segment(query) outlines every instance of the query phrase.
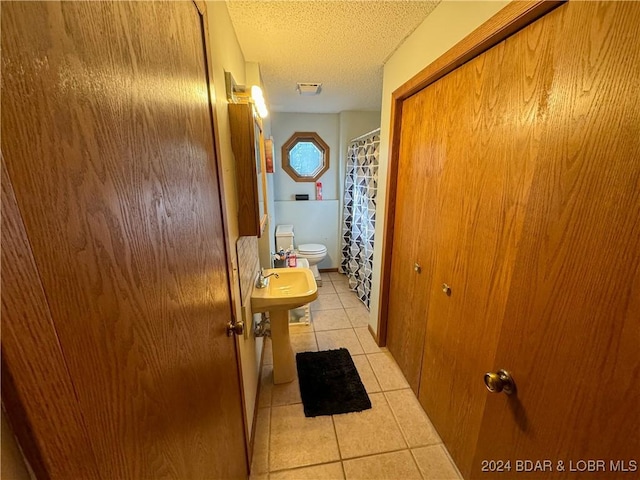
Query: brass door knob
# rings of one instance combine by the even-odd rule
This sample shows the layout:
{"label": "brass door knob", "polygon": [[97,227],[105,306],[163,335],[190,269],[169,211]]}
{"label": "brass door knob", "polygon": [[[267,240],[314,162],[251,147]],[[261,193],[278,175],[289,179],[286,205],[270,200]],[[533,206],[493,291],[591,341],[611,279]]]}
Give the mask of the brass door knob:
{"label": "brass door knob", "polygon": [[502,369],[497,372],[489,372],[484,374],[484,382],[486,387],[490,392],[495,393],[503,392],[508,395],[515,393],[516,387],[513,379],[509,373],[505,370]]}
{"label": "brass door knob", "polygon": [[232,336],[233,334],[238,335],[242,335],[244,332],[244,324],[242,321],[238,321],[234,323],[228,321],[227,328],[227,336]]}

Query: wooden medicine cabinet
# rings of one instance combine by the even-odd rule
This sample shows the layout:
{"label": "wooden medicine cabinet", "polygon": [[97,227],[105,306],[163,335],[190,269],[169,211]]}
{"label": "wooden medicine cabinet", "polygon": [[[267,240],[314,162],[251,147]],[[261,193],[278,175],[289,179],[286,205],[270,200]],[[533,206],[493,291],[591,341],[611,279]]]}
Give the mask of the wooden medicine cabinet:
{"label": "wooden medicine cabinet", "polygon": [[260,237],[266,225],[267,217],[266,174],[264,140],[262,122],[251,103],[230,103],[228,107],[232,146],[236,162],[239,236],[256,236]]}

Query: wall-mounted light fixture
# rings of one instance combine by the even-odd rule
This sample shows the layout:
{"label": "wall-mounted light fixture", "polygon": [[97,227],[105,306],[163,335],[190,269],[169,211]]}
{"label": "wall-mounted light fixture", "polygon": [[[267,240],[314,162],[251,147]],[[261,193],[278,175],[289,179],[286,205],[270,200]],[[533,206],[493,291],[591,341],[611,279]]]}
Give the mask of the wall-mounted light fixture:
{"label": "wall-mounted light fixture", "polygon": [[239,98],[239,94],[244,93],[244,86],[238,86],[235,80],[230,72],[225,71],[225,83],[227,99],[230,103],[238,103]]}
{"label": "wall-mounted light fixture", "polygon": [[259,114],[261,118],[265,118],[268,116],[268,112],[262,90],[259,86],[253,85],[251,88],[251,96],[253,100]]}
{"label": "wall-mounted light fixture", "polygon": [[260,117],[264,118],[268,116],[268,111],[262,90],[259,86],[255,85],[251,87],[250,96],[245,86],[243,85],[238,85],[230,72],[225,71],[225,83],[227,99],[231,103],[253,103]]}

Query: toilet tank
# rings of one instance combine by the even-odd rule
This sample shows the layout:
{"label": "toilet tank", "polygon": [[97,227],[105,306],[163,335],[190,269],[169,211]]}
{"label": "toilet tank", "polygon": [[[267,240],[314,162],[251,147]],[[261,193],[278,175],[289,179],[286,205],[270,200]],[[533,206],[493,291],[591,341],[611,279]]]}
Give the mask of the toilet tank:
{"label": "toilet tank", "polygon": [[278,225],[276,228],[276,243],[277,251],[281,250],[281,249],[286,251],[290,246],[294,245],[294,238],[293,225]]}

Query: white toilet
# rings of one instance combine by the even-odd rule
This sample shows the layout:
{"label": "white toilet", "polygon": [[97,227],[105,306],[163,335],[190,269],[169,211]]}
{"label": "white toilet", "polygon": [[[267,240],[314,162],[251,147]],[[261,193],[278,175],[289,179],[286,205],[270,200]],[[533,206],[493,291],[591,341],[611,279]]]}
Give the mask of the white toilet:
{"label": "white toilet", "polygon": [[[307,260],[318,285],[321,285],[321,279],[317,264],[321,262],[327,255],[327,247],[321,244],[310,243],[306,244],[297,245],[297,255]],[[294,238],[293,225],[278,225],[276,228],[276,242],[277,250],[283,249],[287,251],[293,244],[295,247]]]}

